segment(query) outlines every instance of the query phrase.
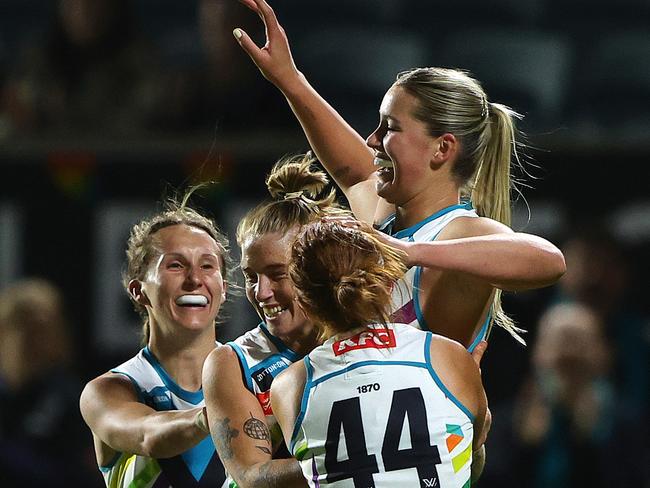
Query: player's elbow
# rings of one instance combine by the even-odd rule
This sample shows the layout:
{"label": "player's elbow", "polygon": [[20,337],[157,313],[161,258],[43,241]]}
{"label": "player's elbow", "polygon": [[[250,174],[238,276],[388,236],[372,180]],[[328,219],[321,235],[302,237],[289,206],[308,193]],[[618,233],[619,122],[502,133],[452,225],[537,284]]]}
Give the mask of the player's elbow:
{"label": "player's elbow", "polygon": [[566,272],[566,262],[563,254],[556,246],[551,245],[543,249],[544,257],[544,270],[545,278],[544,286],[549,286],[557,282]]}
{"label": "player's elbow", "polygon": [[182,450],[178,448],[180,443],[172,442],[169,437],[157,431],[157,429],[153,429],[150,431],[144,433],[140,443],[143,455],[151,458],[160,459],[169,458],[181,454]]}
{"label": "player's elbow", "polygon": [[174,455],[169,453],[165,446],[160,437],[154,434],[146,434],[141,441],[141,446],[142,454],[147,457],[158,459],[171,457]]}

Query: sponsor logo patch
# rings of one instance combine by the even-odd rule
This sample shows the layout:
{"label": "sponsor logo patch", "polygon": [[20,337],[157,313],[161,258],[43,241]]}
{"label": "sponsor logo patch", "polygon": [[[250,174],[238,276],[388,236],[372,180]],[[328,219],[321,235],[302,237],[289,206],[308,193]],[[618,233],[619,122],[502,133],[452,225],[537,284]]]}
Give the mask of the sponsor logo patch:
{"label": "sponsor logo patch", "polygon": [[338,356],[353,350],[369,348],[382,349],[396,346],[396,340],[393,330],[381,326],[377,328],[369,328],[358,334],[343,340],[334,342],[332,345],[334,354]]}
{"label": "sponsor logo patch", "polygon": [[262,391],[266,391],[270,389],[271,384],[275,376],[288,367],[286,363],[278,359],[259,368],[252,372],[252,377],[255,382]]}
{"label": "sponsor logo patch", "polygon": [[262,408],[265,415],[273,415],[270,399],[270,391],[266,391],[261,393],[257,393],[256,396]]}

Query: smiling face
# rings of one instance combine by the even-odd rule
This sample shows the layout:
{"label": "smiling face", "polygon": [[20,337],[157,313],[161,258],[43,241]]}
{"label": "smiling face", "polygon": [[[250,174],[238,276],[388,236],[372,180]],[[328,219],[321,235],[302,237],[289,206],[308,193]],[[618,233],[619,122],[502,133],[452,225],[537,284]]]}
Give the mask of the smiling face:
{"label": "smiling face", "polygon": [[243,241],[241,267],[245,277],[247,298],[267,325],[272,334],[284,340],[288,339],[295,333],[300,333],[307,323],[307,318],[296,300],[293,284],[288,275],[288,268],[290,256],[291,246],[295,237],[295,231],[291,231],[285,234],[271,233],[248,237]]}
{"label": "smiling face", "polygon": [[384,96],[380,109],[380,123],[376,130],[367,138],[367,143],[375,152],[375,165],[378,166],[376,189],[378,195],[397,205],[403,205],[415,195],[429,187],[428,175],[430,164],[439,147],[439,138],[430,135],[425,124],[413,116],[418,103],[417,99],[398,86],[392,86]]}
{"label": "smiling face", "polygon": [[158,327],[168,333],[179,328],[194,331],[201,331],[214,326],[215,319],[225,298],[225,284],[223,280],[221,250],[213,238],[203,230],[187,225],[179,224],[162,228],[153,235],[153,246],[157,251],[149,266],[143,281],[134,281],[130,286],[130,290],[137,301],[146,307],[152,331]]}

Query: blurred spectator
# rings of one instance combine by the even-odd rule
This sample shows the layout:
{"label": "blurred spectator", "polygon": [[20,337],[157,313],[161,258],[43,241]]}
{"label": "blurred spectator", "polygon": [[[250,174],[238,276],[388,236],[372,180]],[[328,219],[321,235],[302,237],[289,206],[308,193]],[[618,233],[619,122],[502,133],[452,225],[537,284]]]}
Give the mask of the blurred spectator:
{"label": "blurred spectator", "polygon": [[18,282],[0,291],[0,477],[2,488],[92,486],[87,480],[100,478],[95,471],[92,456],[92,441],[85,431],[77,404],[82,384],[71,368],[73,357],[60,292],[51,283],[38,279],[31,279]]}
{"label": "blurred spectator", "polygon": [[593,308],[603,318],[606,336],[613,346],[613,378],[619,388],[622,399],[639,409],[647,409],[650,397],[650,318],[641,311],[639,304],[635,302],[635,292],[632,288],[634,269],[633,265],[634,253],[628,253],[621,243],[600,226],[587,224],[584,228],[577,230],[565,242],[562,248],[567,264],[567,272],[559,282],[557,301],[563,302],[572,301],[582,302]]}
{"label": "blurred spectator", "polygon": [[[168,61],[172,65],[166,76],[170,95],[167,105],[160,111],[158,119],[168,129],[179,131],[202,130],[228,132],[253,128],[277,129],[281,123],[283,128],[295,124],[285,101],[273,86],[262,77],[251,63],[234,38],[232,32],[235,27],[244,27],[252,36],[263,39],[259,23],[246,7],[240,3],[227,0],[197,0],[197,23],[184,37],[177,32],[170,32],[167,40],[161,38],[160,43],[167,46]],[[178,44],[184,44],[189,47],[183,51]]]}
{"label": "blurred spectator", "polygon": [[8,127],[7,134],[57,133],[76,136],[116,134],[129,134],[149,128],[152,124],[154,113],[162,96],[159,80],[159,70],[154,49],[140,36],[140,30],[134,21],[131,0],[59,0],[51,27],[42,38],[28,40],[14,67],[10,67],[2,97],[2,114]]}
{"label": "blurred spectator", "polygon": [[591,307],[576,302],[552,305],[540,318],[538,335],[532,354],[533,371],[514,401],[506,405],[494,406],[493,426],[488,439],[487,452],[491,454],[480,486],[528,486],[541,488],[586,487],[640,487],[646,474],[648,427],[643,416],[618,398],[615,386],[608,374],[612,358],[610,345],[603,334],[603,322],[597,311]]}

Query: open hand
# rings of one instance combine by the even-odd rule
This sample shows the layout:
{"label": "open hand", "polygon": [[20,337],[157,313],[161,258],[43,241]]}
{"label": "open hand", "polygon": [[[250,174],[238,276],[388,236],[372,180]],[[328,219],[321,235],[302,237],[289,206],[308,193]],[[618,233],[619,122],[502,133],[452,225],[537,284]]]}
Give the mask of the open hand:
{"label": "open hand", "polygon": [[233,34],[242,48],[249,56],[259,69],[265,78],[280,88],[289,80],[299,74],[292,57],[286,33],[278,21],[274,11],[265,0],[239,0],[246,6],[258,14],[265,25],[266,42],[263,47],[258,47],[243,29],[239,28],[234,29]]}

